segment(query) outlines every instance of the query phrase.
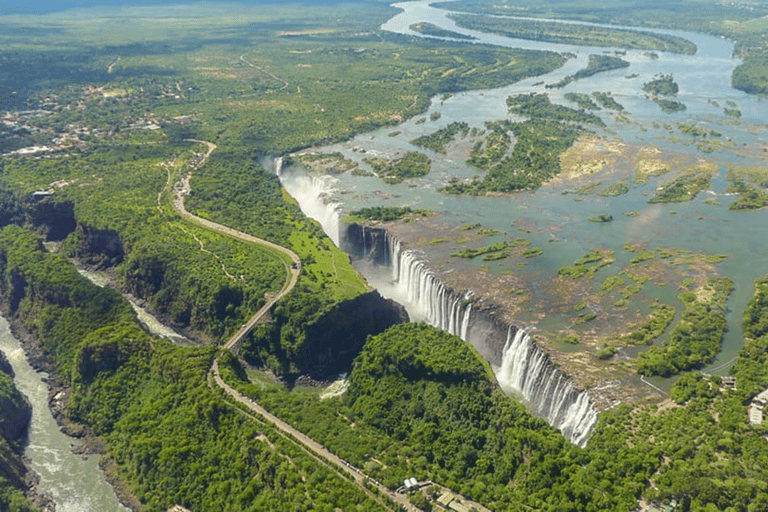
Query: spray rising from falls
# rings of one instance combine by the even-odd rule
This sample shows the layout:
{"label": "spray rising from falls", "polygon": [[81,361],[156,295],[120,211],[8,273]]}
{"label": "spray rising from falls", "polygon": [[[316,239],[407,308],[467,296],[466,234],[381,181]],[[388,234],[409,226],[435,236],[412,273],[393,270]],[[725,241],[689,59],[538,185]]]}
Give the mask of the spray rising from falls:
{"label": "spray rising from falls", "polygon": [[338,247],[340,244],[340,204],[332,199],[335,179],[329,175],[317,176],[310,176],[301,172],[293,172],[289,169],[284,169],[282,157],[274,160],[273,167],[276,174],[284,187],[293,198],[297,200],[303,213],[319,222],[325,232]]}
{"label": "spray rising from falls", "polygon": [[404,303],[413,317],[455,335],[472,344],[484,358],[490,362],[500,385],[509,395],[521,395],[535,414],[544,418],[574,444],[585,446],[597,418],[597,412],[587,392],[576,389],[570,379],[554,366],[545,352],[540,349],[525,331],[498,321],[490,311],[473,307],[471,294],[458,294],[447,287],[427,266],[425,260],[414,251],[404,249],[401,242],[382,229],[351,225],[346,232],[345,248],[355,260],[364,259],[391,270],[393,298]]}
{"label": "spray rising from falls", "polygon": [[524,331],[497,320],[490,311],[473,307],[471,294],[458,294],[446,286],[427,266],[424,258],[414,251],[405,249],[400,241],[383,229],[352,225],[342,230],[340,226],[340,205],[329,200],[333,184],[328,177],[312,177],[282,169],[276,161],[275,169],[284,187],[299,203],[304,213],[318,221],[335,243],[351,255],[358,268],[369,281],[381,280],[380,270],[388,270],[384,286],[377,287],[382,295],[397,301],[404,305],[413,319],[420,320],[457,336],[470,343],[491,364],[500,385],[508,394],[521,395],[533,412],[545,419],[573,443],[584,447],[597,418],[597,412],[587,392],[576,389],[570,379],[553,366],[549,358]]}

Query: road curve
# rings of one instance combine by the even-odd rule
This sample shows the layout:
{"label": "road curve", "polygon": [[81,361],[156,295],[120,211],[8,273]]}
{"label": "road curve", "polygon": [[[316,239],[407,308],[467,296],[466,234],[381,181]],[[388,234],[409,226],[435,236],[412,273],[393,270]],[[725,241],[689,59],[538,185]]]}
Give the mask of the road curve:
{"label": "road curve", "polygon": [[[265,247],[280,252],[288,257],[292,263],[285,265],[287,272],[286,280],[281,290],[276,294],[259,310],[224,344],[224,348],[232,350],[253,327],[271,308],[277,301],[292,290],[296,284],[301,270],[301,261],[297,254],[285,247],[197,216],[187,211],[184,202],[185,198],[191,191],[191,172],[183,176],[180,185],[174,188],[174,196],[172,202],[173,207],[181,216],[206,228],[237,239]],[[186,139],[187,141],[205,144],[208,149],[199,161],[192,168],[196,169],[204,164],[217,146],[210,142],[193,139]]]}
{"label": "road curve", "polygon": [[[289,249],[273,243],[197,216],[187,211],[184,204],[184,199],[191,191],[190,181],[191,171],[181,178],[181,183],[174,187],[172,203],[175,210],[183,217],[206,228],[225,235],[281,252],[291,260],[291,264],[285,263],[288,274],[283,288],[260,309],[223,345],[225,349],[232,350],[277,301],[292,290],[298,279],[301,267],[301,262],[298,256]],[[217,385],[236,401],[262,417],[282,432],[291,436],[299,443],[314,454],[336,466],[338,470],[349,474],[353,479],[367,494],[371,491],[364,485],[366,481],[371,485],[376,487],[381,494],[388,497],[410,512],[421,512],[410,503],[405,495],[394,493],[376,480],[369,477],[360,470],[334,454],[320,444],[270,413],[265,409],[227,384],[219,374],[218,361],[214,358],[209,374]],[[208,148],[205,154],[192,166],[193,170],[203,165],[217,146],[210,142],[188,138],[187,141],[205,144]]]}

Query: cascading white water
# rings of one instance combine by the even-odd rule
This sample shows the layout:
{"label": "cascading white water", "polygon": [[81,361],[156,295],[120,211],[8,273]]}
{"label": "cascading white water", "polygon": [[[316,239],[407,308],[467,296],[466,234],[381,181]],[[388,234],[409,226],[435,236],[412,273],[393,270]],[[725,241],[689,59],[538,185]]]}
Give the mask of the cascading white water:
{"label": "cascading white water", "polygon": [[[492,364],[499,384],[508,394],[521,395],[535,414],[544,418],[574,444],[585,446],[597,418],[597,412],[587,392],[576,389],[570,379],[551,364],[547,355],[536,346],[526,332],[509,326],[501,358],[501,365]],[[405,299],[421,320],[459,337],[475,346],[482,353],[487,354],[489,349],[488,330],[473,333],[473,309],[469,296],[461,296],[449,290],[413,251],[403,250],[400,241],[387,235],[390,261],[394,286],[399,296]]]}
{"label": "cascading white water", "polygon": [[571,381],[551,365],[546,354],[535,346],[527,332],[510,327],[504,348],[501,366],[494,368],[499,385],[508,393],[519,392],[531,405],[535,413],[547,419],[549,423],[560,429],[565,436],[577,445],[584,446],[597,419],[597,413],[586,392],[575,389]]}
{"label": "cascading white water", "polygon": [[282,158],[277,158],[274,163],[275,171],[282,184],[291,196],[296,199],[303,213],[319,222],[325,232],[338,247],[340,243],[340,203],[330,200],[333,192],[333,178],[327,175],[321,176],[311,176],[301,173],[293,173],[288,169],[284,169]]}
{"label": "cascading white water", "polygon": [[[499,328],[483,314],[472,309],[471,294],[461,296],[449,289],[414,251],[404,249],[400,241],[386,233],[385,239],[369,240],[364,227],[354,250],[362,258],[370,258],[375,255],[376,264],[388,266],[391,271],[389,282],[376,285],[381,295],[403,304],[413,320],[422,321],[455,335],[470,343],[491,363],[499,383],[508,394],[521,395],[535,414],[544,418],[574,444],[584,447],[597,418],[597,412],[587,392],[575,388],[569,378],[553,366],[544,352],[539,349],[525,332],[511,327]],[[340,246],[340,205],[326,200],[332,189],[331,177],[318,178],[283,170],[278,175],[284,187],[299,203],[304,213],[318,221],[337,246]],[[369,281],[376,281],[380,276],[376,268],[359,268]]]}

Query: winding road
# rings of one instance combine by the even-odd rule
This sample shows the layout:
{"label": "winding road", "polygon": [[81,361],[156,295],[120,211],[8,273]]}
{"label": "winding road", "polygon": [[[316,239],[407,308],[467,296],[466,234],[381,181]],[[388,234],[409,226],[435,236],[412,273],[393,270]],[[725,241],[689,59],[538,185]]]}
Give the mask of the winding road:
{"label": "winding road", "polygon": [[[366,475],[362,471],[331,452],[323,446],[270,413],[265,409],[227,384],[221,377],[219,371],[218,362],[215,357],[208,376],[233,399],[261,417],[312,454],[320,463],[324,464],[338,474],[345,473],[370,497],[380,500],[382,498],[371,491],[369,487],[376,487],[381,495],[389,498],[401,506],[404,511],[421,512],[410,503],[405,495],[393,492],[376,480]],[[301,262],[298,256],[290,249],[197,216],[187,211],[184,204],[184,199],[191,191],[190,181],[193,174],[190,170],[173,189],[173,198],[171,202],[176,212],[186,219],[213,231],[247,242],[262,246],[272,250],[278,251],[288,257],[290,264],[285,260],[287,275],[286,280],[281,290],[276,294],[243,325],[224,345],[225,349],[234,351],[243,338],[267,313],[274,304],[293,289],[298,279],[301,269]],[[205,163],[217,146],[210,142],[188,138],[187,141],[207,145],[207,150],[192,166],[193,171]]]}
{"label": "winding road", "polygon": [[[262,319],[276,302],[292,290],[296,284],[301,270],[301,261],[297,254],[287,248],[195,215],[186,210],[184,202],[185,198],[191,191],[190,181],[192,176],[191,171],[182,177],[181,183],[174,188],[173,207],[181,216],[210,230],[250,243],[256,244],[281,253],[285,255],[291,260],[291,264],[285,263],[287,274],[286,280],[281,290],[276,294],[260,309],[224,344],[224,348],[232,350],[241,342],[243,337]],[[198,168],[205,163],[217,146],[210,142],[192,139],[186,141],[204,144],[208,147],[206,152],[193,166],[193,170]]]}

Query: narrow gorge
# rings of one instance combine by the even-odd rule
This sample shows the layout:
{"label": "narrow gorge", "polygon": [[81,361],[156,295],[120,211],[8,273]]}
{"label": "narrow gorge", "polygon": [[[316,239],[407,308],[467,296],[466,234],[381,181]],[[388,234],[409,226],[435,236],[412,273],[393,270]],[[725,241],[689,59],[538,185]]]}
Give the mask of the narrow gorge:
{"label": "narrow gorge", "polygon": [[298,174],[284,168],[279,159],[274,167],[285,188],[299,203],[304,213],[318,221],[339,246],[348,253],[356,267],[384,296],[404,304],[413,320],[425,322],[457,336],[470,343],[493,368],[500,386],[510,395],[521,397],[533,413],[544,418],[574,444],[585,446],[597,419],[598,412],[588,392],[576,388],[570,378],[555,366],[524,329],[499,319],[492,308],[473,306],[472,290],[458,291],[451,289],[437,277],[428,265],[428,261],[383,228],[353,224],[346,226],[341,222],[338,204],[329,199],[332,191],[327,179]]}

